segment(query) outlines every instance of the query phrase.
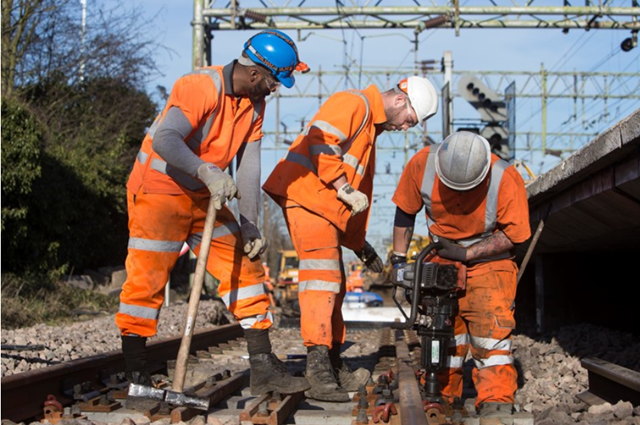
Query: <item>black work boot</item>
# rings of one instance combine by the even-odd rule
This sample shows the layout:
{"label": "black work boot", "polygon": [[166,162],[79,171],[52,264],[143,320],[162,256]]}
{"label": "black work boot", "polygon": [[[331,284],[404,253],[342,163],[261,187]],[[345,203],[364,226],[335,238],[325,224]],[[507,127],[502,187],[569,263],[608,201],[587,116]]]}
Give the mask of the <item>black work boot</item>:
{"label": "black work boot", "polygon": [[366,385],[371,375],[369,371],[363,368],[359,368],[355,371],[352,371],[348,365],[344,362],[340,356],[340,352],[341,346],[338,344],[332,347],[329,351],[330,362],[337,374],[338,378],[338,382],[342,388],[349,392],[358,391],[361,387]]}
{"label": "black work boot", "polygon": [[260,395],[272,391],[276,391],[282,394],[291,394],[308,390],[311,387],[304,377],[293,377],[287,370],[284,364],[272,353],[264,353],[250,355],[250,390],[252,395]]}
{"label": "black work boot", "polygon": [[130,336],[126,336],[122,335],[122,350],[125,362],[125,375],[127,380],[131,383],[146,386],[152,386],[151,376],[148,370],[146,350],[146,337]]}
{"label": "black work boot", "polygon": [[329,357],[329,350],[327,346],[321,345],[317,346],[308,347],[306,371],[305,375],[312,388],[304,393],[306,397],[318,400],[336,402],[348,402],[350,399],[348,392],[339,385],[336,373],[331,365]]}

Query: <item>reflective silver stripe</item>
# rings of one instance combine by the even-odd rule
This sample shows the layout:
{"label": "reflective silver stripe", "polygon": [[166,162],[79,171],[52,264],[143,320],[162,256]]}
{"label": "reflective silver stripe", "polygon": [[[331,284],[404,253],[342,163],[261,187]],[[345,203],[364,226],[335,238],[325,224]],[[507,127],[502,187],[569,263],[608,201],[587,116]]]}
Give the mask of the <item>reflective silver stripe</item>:
{"label": "reflective silver stripe", "polygon": [[301,259],[299,262],[299,270],[335,270],[340,271],[340,260],[315,259]]}
{"label": "reflective silver stripe", "polygon": [[369,115],[370,111],[370,107],[369,102],[366,96],[361,92],[354,90],[348,90],[345,92],[359,96],[362,98],[365,104],[366,108],[365,116],[360,126],[356,132],[343,146],[343,151],[346,152],[349,150],[354,141],[362,130],[368,120]]}
{"label": "reflective silver stripe", "polygon": [[[240,232],[240,228],[237,222],[233,221],[229,222],[214,228],[212,236],[212,239],[220,238],[221,237]],[[188,246],[194,251],[200,244],[202,240],[202,232],[198,232],[189,235],[187,242]]]}
{"label": "reflective silver stripe", "polygon": [[151,138],[153,138],[158,128],[161,121],[161,115],[158,115],[154,121],[152,125],[149,129],[147,133]]}
{"label": "reflective silver stripe", "polygon": [[176,168],[168,164],[164,161],[158,158],[154,158],[151,163],[151,168],[161,173],[171,177],[175,181],[181,185],[192,191],[196,191],[201,189],[206,186],[200,181],[193,178],[187,174]]}
{"label": "reflective silver stripe", "polygon": [[[309,155],[330,154],[334,154],[339,155],[343,152],[347,152],[365,125],[368,120],[370,110],[369,101],[363,93],[353,90],[348,90],[347,92],[360,96],[364,100],[366,107],[366,111],[365,116],[360,126],[350,139],[346,141],[346,136],[338,129],[326,121],[320,120],[315,121],[303,131],[303,135],[307,135],[311,127],[315,127],[326,133],[334,134],[340,139],[340,143],[344,143],[341,148],[331,145],[317,145],[309,146]],[[296,163],[306,168],[316,175],[318,174],[317,169],[310,158],[298,153],[290,152],[286,153],[285,160]],[[362,176],[364,173],[364,167],[360,165],[358,160],[352,155],[345,154],[342,159],[344,163],[354,168],[357,174]],[[328,152],[327,149],[332,149],[334,152]]]}
{"label": "reflective silver stripe", "polygon": [[159,309],[155,309],[147,307],[131,305],[120,302],[119,307],[119,313],[128,315],[134,317],[145,319],[157,320],[159,315]]}
{"label": "reflective silver stripe", "polygon": [[312,127],[316,127],[317,128],[325,133],[328,133],[334,135],[339,138],[339,143],[343,143],[346,139],[346,135],[342,131],[335,127],[330,123],[323,120],[316,120],[311,123],[305,130],[303,134],[307,135]]}
{"label": "reflective silver stripe", "polygon": [[428,228],[434,223],[431,218],[433,217],[432,210],[432,193],[435,182],[435,177],[436,173],[435,168],[435,156],[440,144],[432,144],[430,149],[426,164],[421,187],[421,194],[425,207],[428,218]]}
{"label": "reflective silver stripe", "polygon": [[493,350],[510,351],[512,346],[512,339],[499,339],[487,338],[471,336],[471,344],[475,347],[477,347],[489,350]]}
{"label": "reflective silver stripe", "polygon": [[491,356],[486,359],[474,359],[475,364],[478,369],[482,369],[488,367],[503,365],[510,365],[514,363],[514,358],[510,355],[497,355],[495,356]]}
{"label": "reflective silver stripe", "polygon": [[128,248],[148,251],[159,252],[180,252],[183,245],[182,241],[177,242],[175,241],[162,241],[131,237],[128,242]]}
{"label": "reflective silver stripe", "polygon": [[336,145],[311,145],[309,148],[310,155],[317,155],[321,154],[342,156],[342,151],[340,147]]}
{"label": "reflective silver stripe", "polygon": [[265,288],[264,283],[260,283],[245,287],[235,289],[226,294],[222,298],[223,302],[224,300],[225,305],[229,306],[238,301],[247,299],[265,294]]}
{"label": "reflective silver stripe", "polygon": [[291,162],[296,163],[308,169],[313,173],[317,175],[317,170],[315,166],[310,159],[303,155],[298,153],[292,152],[287,152],[285,159]]}
{"label": "reflective silver stripe", "polygon": [[454,356],[447,356],[446,362],[445,363],[446,367],[451,368],[462,368],[464,363],[464,357]]}
{"label": "reflective silver stripe", "polygon": [[309,290],[320,291],[326,291],[330,292],[339,293],[341,284],[337,282],[326,281],[320,280],[308,280],[304,281],[300,281],[299,284],[298,291],[301,292]]}
{"label": "reflective silver stripe", "polygon": [[203,74],[210,77],[218,93],[218,102],[214,110],[204,123],[193,135],[187,142],[187,144],[191,150],[196,150],[200,145],[208,136],[215,118],[221,102],[222,84],[221,76],[217,70],[204,68],[196,70],[191,74]]}
{"label": "reflective silver stripe", "polygon": [[343,162],[347,165],[348,165],[355,169],[356,173],[361,176],[364,174],[364,168],[363,166],[359,164],[359,162],[357,158],[350,154],[345,154],[343,158]]}
{"label": "reflective silver stripe", "polygon": [[269,311],[264,315],[259,315],[251,317],[244,318],[239,320],[239,323],[243,329],[248,329],[252,328],[254,324],[268,320],[272,323],[274,322],[272,313]]}
{"label": "reflective silver stripe", "polygon": [[137,159],[140,163],[144,165],[146,162],[149,156],[149,155],[140,150],[137,155]]}
{"label": "reflective silver stripe", "polygon": [[491,177],[490,184],[487,196],[487,206],[485,214],[485,231],[489,231],[495,228],[497,217],[497,208],[500,184],[505,170],[508,166],[507,162],[500,159],[493,164],[491,171]]}
{"label": "reflective silver stripe", "polygon": [[452,347],[467,345],[469,342],[469,334],[465,333],[463,334],[455,335],[455,338],[450,342],[449,346]]}

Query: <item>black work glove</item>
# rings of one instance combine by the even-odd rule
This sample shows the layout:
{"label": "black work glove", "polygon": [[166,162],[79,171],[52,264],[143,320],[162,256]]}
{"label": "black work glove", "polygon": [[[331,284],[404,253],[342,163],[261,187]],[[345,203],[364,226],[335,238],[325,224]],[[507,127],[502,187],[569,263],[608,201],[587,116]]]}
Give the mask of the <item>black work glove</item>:
{"label": "black work glove", "polygon": [[406,254],[399,254],[395,252],[390,256],[389,261],[392,267],[391,278],[392,284],[397,285],[404,286],[403,282],[404,278],[404,271],[407,261]]}
{"label": "black work glove", "polygon": [[467,261],[467,249],[445,238],[439,237],[438,242],[442,247],[437,250],[437,252],[440,257],[455,261],[460,261],[462,262]]}
{"label": "black work glove", "polygon": [[381,273],[384,268],[384,264],[382,260],[378,255],[373,247],[365,240],[365,244],[363,248],[360,252],[355,252],[359,259],[365,264],[367,268],[376,273]]}

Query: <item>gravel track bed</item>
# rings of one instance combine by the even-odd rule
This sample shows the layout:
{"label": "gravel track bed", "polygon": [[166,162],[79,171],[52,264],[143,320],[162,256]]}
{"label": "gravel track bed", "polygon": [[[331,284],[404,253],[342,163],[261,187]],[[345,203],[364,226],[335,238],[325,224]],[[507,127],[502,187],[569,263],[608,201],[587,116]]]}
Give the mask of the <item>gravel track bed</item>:
{"label": "gravel track bed", "polygon": [[[515,356],[519,373],[519,387],[516,397],[521,409],[533,413],[536,424],[546,425],[561,424],[611,424],[640,425],[640,407],[627,402],[588,407],[577,399],[576,395],[588,389],[587,371],[580,366],[580,358],[596,357],[640,372],[640,337],[589,325],[561,327],[557,332],[533,338],[519,333],[514,339]],[[45,345],[44,349],[36,351],[2,349],[2,377],[71,360],[120,349],[120,336],[112,315],[80,321],[66,326],[57,327],[41,325],[15,330],[2,330],[1,339],[2,345]],[[182,302],[163,308],[158,327],[158,339],[180,335],[188,304]],[[196,330],[215,327],[233,320],[220,301],[203,299],[200,303]],[[299,330],[273,327],[271,337],[275,354],[296,354],[305,352]],[[346,357],[365,357],[377,351],[378,340],[372,337],[371,331],[357,331],[348,333],[347,340],[354,343],[345,352]],[[240,356],[232,362],[238,367],[248,367],[248,361]],[[464,368],[470,368],[472,363],[469,359]],[[352,362],[352,367],[361,366]]]}

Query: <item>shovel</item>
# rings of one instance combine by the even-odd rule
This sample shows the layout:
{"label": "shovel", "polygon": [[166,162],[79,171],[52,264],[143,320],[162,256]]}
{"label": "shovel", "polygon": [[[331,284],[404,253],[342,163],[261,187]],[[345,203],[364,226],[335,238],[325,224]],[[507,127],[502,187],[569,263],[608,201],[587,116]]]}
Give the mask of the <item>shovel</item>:
{"label": "shovel", "polygon": [[207,263],[217,211],[214,202],[210,200],[205,223],[199,253],[197,260],[193,286],[190,295],[186,321],[183,335],[176,362],[173,384],[171,390],[166,390],[134,384],[129,386],[129,396],[138,397],[168,402],[174,405],[190,407],[202,410],[208,410],[210,399],[187,395],[183,391],[191,342],[195,326],[195,322],[205,275]]}

